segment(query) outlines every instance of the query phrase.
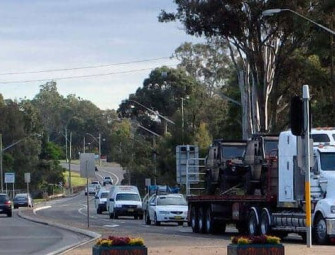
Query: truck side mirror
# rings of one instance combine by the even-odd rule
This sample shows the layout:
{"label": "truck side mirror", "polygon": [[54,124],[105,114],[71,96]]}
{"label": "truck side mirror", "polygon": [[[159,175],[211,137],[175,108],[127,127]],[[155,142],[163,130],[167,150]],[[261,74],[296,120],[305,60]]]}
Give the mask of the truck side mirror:
{"label": "truck side mirror", "polygon": [[110,198],[109,200],[110,202],[114,202],[114,198]]}

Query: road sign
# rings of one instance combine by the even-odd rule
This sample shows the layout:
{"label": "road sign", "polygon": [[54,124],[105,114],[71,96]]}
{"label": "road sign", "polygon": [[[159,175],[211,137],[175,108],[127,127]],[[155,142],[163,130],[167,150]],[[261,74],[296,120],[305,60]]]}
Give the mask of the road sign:
{"label": "road sign", "polygon": [[5,183],[15,183],[15,173],[5,173]]}
{"label": "road sign", "polygon": [[93,153],[81,153],[80,156],[80,176],[86,178],[90,178],[90,177],[94,178],[95,176],[95,154]]}
{"label": "road sign", "polygon": [[25,173],[24,175],[25,183],[30,183],[31,181],[31,177],[30,173]]}

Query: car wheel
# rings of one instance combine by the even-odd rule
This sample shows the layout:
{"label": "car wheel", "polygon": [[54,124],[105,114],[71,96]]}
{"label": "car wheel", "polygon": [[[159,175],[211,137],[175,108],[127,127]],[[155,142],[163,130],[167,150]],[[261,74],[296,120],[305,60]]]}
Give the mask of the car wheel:
{"label": "car wheel", "polygon": [[138,215],[134,215],[134,219],[137,220],[138,219]]}
{"label": "car wheel", "polygon": [[179,227],[180,226],[183,226],[183,222],[178,222]]}
{"label": "car wheel", "polygon": [[143,214],[138,217],[140,218],[138,219],[143,220]]}
{"label": "car wheel", "polygon": [[15,206],[14,205],[14,209],[17,209],[19,207]]}
{"label": "car wheel", "polygon": [[85,192],[85,196],[87,196],[87,192]]}
{"label": "car wheel", "polygon": [[7,217],[12,217],[12,212],[8,212],[7,215]]}
{"label": "car wheel", "polygon": [[118,216],[116,212],[114,211],[113,219],[114,217],[114,219],[118,219]]}
{"label": "car wheel", "polygon": [[109,213],[109,218],[112,219],[113,219],[113,216],[115,216],[111,213]]}
{"label": "car wheel", "polygon": [[156,226],[160,226],[160,221],[157,220],[157,215],[155,214],[154,218],[154,222]]}
{"label": "car wheel", "polygon": [[150,218],[149,213],[146,212],[145,215],[145,223],[146,225],[150,225],[151,223],[151,222]]}

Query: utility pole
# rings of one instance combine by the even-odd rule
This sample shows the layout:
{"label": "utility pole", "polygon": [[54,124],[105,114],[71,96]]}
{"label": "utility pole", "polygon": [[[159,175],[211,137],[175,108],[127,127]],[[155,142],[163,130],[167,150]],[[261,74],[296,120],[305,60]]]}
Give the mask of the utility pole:
{"label": "utility pole", "polygon": [[69,186],[70,194],[72,194],[72,189],[71,174],[71,156],[72,158],[71,152],[72,136],[72,132],[70,132],[69,145],[69,159],[68,164],[69,162],[68,166],[69,172]]}
{"label": "utility pole", "polygon": [[101,134],[100,132],[98,137],[99,147],[99,166],[101,166]]}

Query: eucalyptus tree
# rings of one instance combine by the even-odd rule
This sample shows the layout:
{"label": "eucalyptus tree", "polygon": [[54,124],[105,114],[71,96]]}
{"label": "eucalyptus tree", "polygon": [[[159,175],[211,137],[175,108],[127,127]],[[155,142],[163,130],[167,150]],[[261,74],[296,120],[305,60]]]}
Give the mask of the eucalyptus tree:
{"label": "eucalyptus tree", "polygon": [[[269,100],[274,87],[279,86],[280,78],[280,69],[284,66],[286,59],[305,39],[303,29],[298,30],[294,24],[292,16],[284,15],[278,26],[278,19],[263,19],[262,11],[273,8],[287,8],[307,12],[310,6],[310,1],[300,1],[296,3],[291,1],[245,0],[232,1],[228,0],[219,1],[215,0],[205,1],[197,0],[191,1],[175,0],[178,10],[174,13],[161,12],[159,20],[165,22],[179,20],[184,24],[186,32],[192,35],[203,36],[209,39],[218,38],[227,44],[231,51],[230,56],[234,65],[241,96],[242,114],[242,131],[244,139],[256,132],[268,132],[271,128],[269,108]],[[303,22],[299,22],[299,27],[304,26]]]}

